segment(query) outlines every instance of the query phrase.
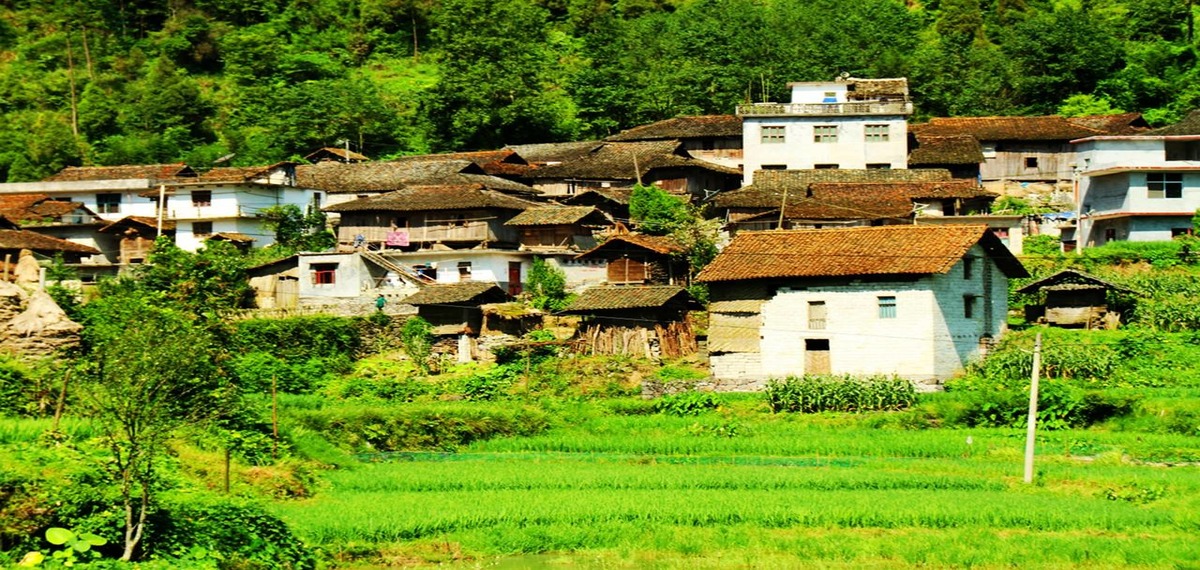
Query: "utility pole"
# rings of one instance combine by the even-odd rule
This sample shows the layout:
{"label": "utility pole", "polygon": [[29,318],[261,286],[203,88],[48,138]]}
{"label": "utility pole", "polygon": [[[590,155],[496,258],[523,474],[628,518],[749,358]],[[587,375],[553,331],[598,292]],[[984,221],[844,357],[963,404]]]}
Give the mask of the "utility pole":
{"label": "utility pole", "polygon": [[1032,483],[1034,472],[1033,466],[1035,445],[1036,419],[1038,404],[1038,388],[1041,354],[1041,346],[1042,336],[1040,332],[1035,336],[1032,368],[1026,444],[1025,452],[1024,479],[1025,484]]}

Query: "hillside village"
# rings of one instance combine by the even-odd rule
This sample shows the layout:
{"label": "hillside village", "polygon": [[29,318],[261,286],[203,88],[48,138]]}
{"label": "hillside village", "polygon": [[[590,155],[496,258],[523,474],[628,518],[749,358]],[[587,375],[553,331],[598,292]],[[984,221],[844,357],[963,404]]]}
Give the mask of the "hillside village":
{"label": "hillside village", "polygon": [[[122,274],[146,260],[157,237],[165,237],[187,252],[219,239],[244,250],[271,246],[276,236],[264,212],[281,205],[324,214],[337,243],[325,251],[303,251],[247,269],[257,308],[278,313],[369,313],[380,299],[389,313],[422,315],[447,339],[449,356],[463,362],[488,358],[489,335],[519,336],[541,326],[534,310],[515,327],[492,307],[521,296],[536,258],[563,272],[567,291],[581,295],[561,311],[592,323],[576,337],[585,349],[657,357],[687,356],[697,344],[688,312],[711,294],[705,347],[716,387],[763,387],[766,378],[805,373],[895,374],[935,385],[959,373],[1006,330],[1008,279],[1029,276],[1016,257],[1029,236],[1054,236],[1065,252],[1120,241],[1157,241],[1190,234],[1198,199],[1188,191],[1199,160],[1200,116],[1152,130],[1139,115],[943,118],[912,124],[908,80],[840,77],[830,81],[791,83],[791,102],[741,104],[731,116],[682,116],[629,129],[605,140],[516,145],[494,150],[417,156],[379,162],[345,148],[321,148],[298,161],[251,167],[200,168],[184,164],[68,168],[40,182],[0,184],[6,268],[26,249],[45,260],[59,254],[87,283]],[[693,245],[645,228],[629,209],[635,187],[653,188],[686,203],[712,222],[707,231],[721,252],[708,268],[686,260]],[[920,348],[891,343],[863,353],[867,337],[894,335],[939,338]],[[776,321],[775,312],[806,316],[808,322]]]}

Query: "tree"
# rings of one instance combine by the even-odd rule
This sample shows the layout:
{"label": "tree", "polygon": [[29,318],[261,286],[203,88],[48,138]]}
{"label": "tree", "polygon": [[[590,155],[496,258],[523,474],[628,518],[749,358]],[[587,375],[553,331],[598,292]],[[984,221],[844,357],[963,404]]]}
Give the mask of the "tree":
{"label": "tree", "polygon": [[183,311],[153,306],[148,299],[135,293],[101,298],[85,306],[83,341],[88,353],[81,363],[82,382],[77,393],[89,416],[98,424],[109,453],[105,468],[119,488],[125,528],[122,560],[131,560],[145,536],[147,515],[153,508],[156,491],[161,484],[157,476],[156,459],[164,452],[168,438],[180,427],[214,418],[222,408],[220,402],[231,393],[214,364],[214,346],[212,338]]}
{"label": "tree", "polygon": [[247,306],[252,298],[252,291],[249,286],[245,258],[232,244],[220,241],[210,241],[195,254],[178,248],[169,238],[160,237],[155,243],[146,263],[138,267],[136,288],[155,293],[167,302],[198,315]]}
{"label": "tree", "polygon": [[259,213],[265,226],[275,232],[275,239],[278,247],[288,253],[302,251],[324,251],[336,245],[336,236],[326,228],[326,215],[316,207],[306,214],[297,206],[289,204],[266,208]]}
{"label": "tree", "polygon": [[655,235],[666,235],[672,232],[684,224],[689,216],[687,203],[682,199],[652,185],[645,185],[637,184],[634,188],[629,199],[630,215],[639,230],[645,233]]}
{"label": "tree", "polygon": [[432,324],[417,315],[406,320],[402,327],[400,335],[403,348],[405,353],[421,371],[427,374],[431,371],[430,361],[434,339]]}
{"label": "tree", "polygon": [[538,309],[553,311],[559,311],[566,307],[569,301],[569,295],[566,290],[566,276],[563,270],[546,262],[543,258],[534,257],[525,287],[531,298],[531,304]]}

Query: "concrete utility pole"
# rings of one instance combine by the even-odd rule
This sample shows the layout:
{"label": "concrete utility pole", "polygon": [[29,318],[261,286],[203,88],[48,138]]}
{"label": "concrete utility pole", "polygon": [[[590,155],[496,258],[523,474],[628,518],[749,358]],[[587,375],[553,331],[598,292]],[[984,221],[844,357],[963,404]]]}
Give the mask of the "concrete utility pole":
{"label": "concrete utility pole", "polygon": [[1040,332],[1036,334],[1033,356],[1027,430],[1027,436],[1025,452],[1024,477],[1024,482],[1028,484],[1033,482],[1034,470],[1033,466],[1034,458],[1036,425],[1036,417],[1038,406],[1038,385],[1039,379],[1042,336]]}

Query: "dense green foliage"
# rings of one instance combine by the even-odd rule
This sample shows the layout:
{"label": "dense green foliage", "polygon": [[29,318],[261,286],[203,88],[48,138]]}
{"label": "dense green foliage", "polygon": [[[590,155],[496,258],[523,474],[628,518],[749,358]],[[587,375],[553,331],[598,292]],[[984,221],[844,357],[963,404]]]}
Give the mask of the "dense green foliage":
{"label": "dense green foliage", "polygon": [[535,257],[532,262],[525,285],[525,291],[530,297],[530,304],[536,308],[553,312],[563,310],[571,300],[566,288],[566,274],[562,269],[540,257]]}
{"label": "dense green foliage", "polygon": [[803,376],[771,381],[766,390],[767,401],[773,411],[810,413],[828,411],[838,411],[853,412],[904,409],[916,402],[916,392],[911,381],[895,377]]}
{"label": "dense green foliage", "polygon": [[843,72],[866,77],[909,76],[919,116],[1142,111],[1156,124],[1178,119],[1200,100],[1190,4],[1172,0],[1029,1],[904,3],[897,0],[770,2],[759,0],[624,0],[613,2],[568,2],[544,0],[199,0],[175,3],[98,0],[47,4],[22,0],[0,6],[0,142],[0,181],[38,180],[68,165],[184,161],[203,168],[232,153],[231,165],[263,164],[301,156],[321,146],[349,146],[375,158],[432,150],[489,148],[507,144],[600,137],[621,129],[682,114],[729,113],[743,101],[786,101],[788,81],[827,80]]}

